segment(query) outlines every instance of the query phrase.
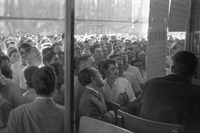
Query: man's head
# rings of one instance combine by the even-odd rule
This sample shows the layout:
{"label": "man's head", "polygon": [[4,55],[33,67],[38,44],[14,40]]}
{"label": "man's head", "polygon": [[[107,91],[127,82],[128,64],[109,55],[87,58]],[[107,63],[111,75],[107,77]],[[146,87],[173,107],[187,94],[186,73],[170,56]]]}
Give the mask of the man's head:
{"label": "man's head", "polygon": [[117,55],[118,55],[122,58],[123,64],[124,65],[128,63],[128,57],[124,51],[122,50],[118,50],[113,53]]}
{"label": "man's head", "polygon": [[26,49],[31,47],[31,45],[27,43],[22,43],[19,47],[18,49],[20,53],[21,61],[23,64],[26,64],[26,58],[25,51]]}
{"label": "man's head", "polygon": [[[101,47],[102,46],[98,44],[94,44],[94,45],[90,47],[90,51],[93,56],[95,60],[99,60],[99,61],[103,59],[103,52]],[[98,63],[97,61],[96,63]]]}
{"label": "man's head", "polygon": [[119,70],[122,70],[123,68],[123,62],[121,57],[122,56],[115,54],[112,55],[108,58],[113,59],[115,59],[116,63],[117,62]]}
{"label": "man's head", "polygon": [[106,59],[103,64],[102,66],[103,70],[106,75],[106,78],[116,79],[118,76],[119,71],[118,70],[118,65],[116,61],[114,60],[116,59]]}
{"label": "man's head", "polygon": [[11,67],[10,61],[8,57],[4,55],[5,56],[0,56],[0,66],[5,66],[3,65],[10,67]]}
{"label": "man's head", "polygon": [[124,50],[126,54],[128,57],[128,61],[129,63],[132,59],[133,61],[134,55],[134,49],[131,47],[129,47]]}
{"label": "man's head", "polygon": [[55,73],[52,67],[48,66],[44,66],[44,67],[39,68],[33,73],[32,80],[33,87],[35,90],[36,94],[44,96],[51,96],[53,93],[56,87],[57,81]]}
{"label": "man's head", "polygon": [[101,38],[101,40],[104,44],[108,42],[109,38],[105,35],[102,35]]}
{"label": "man's head", "polygon": [[186,78],[189,78],[193,76],[195,72],[195,68],[196,68],[198,62],[197,57],[191,52],[185,51],[181,51],[177,53],[172,57],[173,62],[172,71],[173,73],[174,71],[174,73]]}
{"label": "man's head", "polygon": [[78,79],[80,83],[82,86],[86,86],[90,85],[94,87],[94,88],[98,87],[96,88],[101,88],[104,84],[104,82],[99,72],[99,71],[92,67],[88,67],[90,68],[86,68],[80,71],[80,73],[78,75]]}
{"label": "man's head", "polygon": [[135,59],[131,61],[130,64],[131,65],[136,67],[140,70],[144,69],[143,66],[144,68],[142,60],[138,59]]}
{"label": "man's head", "polygon": [[123,45],[121,41],[117,41],[113,46],[113,50],[115,51],[124,49],[123,48]]}
{"label": "man's head", "polygon": [[47,51],[49,52],[47,53],[43,56],[43,64],[46,66],[50,65],[54,63],[60,62],[59,59],[57,52],[56,54],[53,50],[49,50],[51,51]]}
{"label": "man's head", "polygon": [[135,55],[136,58],[139,59],[144,60],[145,58],[145,52],[143,51],[137,51]]}
{"label": "man's head", "polygon": [[105,43],[105,47],[107,48],[108,54],[110,54],[112,50],[112,45],[109,43]]}
{"label": "man's head", "polygon": [[75,65],[76,69],[78,73],[85,68],[91,67],[95,67],[96,69],[96,65],[94,59],[91,55],[87,54],[86,54],[82,56],[77,59]]}
{"label": "man's head", "polygon": [[29,47],[31,48],[27,48],[25,51],[27,62],[29,64],[35,66],[40,66],[41,62],[42,62],[42,58],[39,50],[35,47]]}
{"label": "man's head", "polygon": [[126,38],[124,41],[125,48],[127,48],[132,47],[132,43],[130,39]]}

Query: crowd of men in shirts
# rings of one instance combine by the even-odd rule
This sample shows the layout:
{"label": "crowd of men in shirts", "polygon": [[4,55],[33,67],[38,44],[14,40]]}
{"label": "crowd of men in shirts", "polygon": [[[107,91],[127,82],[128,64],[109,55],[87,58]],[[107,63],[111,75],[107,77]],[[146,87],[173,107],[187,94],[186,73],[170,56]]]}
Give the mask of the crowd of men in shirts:
{"label": "crowd of men in shirts", "polygon": [[[128,36],[117,34],[107,35],[106,34],[99,36],[92,35],[84,36],[74,36],[74,43],[74,75],[74,118],[76,131],[78,131],[80,116],[87,116],[107,122],[115,124],[116,110],[108,109],[107,101],[121,105],[119,109],[134,115],[156,121],[183,125],[188,133],[198,132],[200,123],[200,104],[199,106],[200,96],[199,87],[192,84],[191,79],[194,75],[197,64],[197,58],[192,52],[183,51],[184,45],[184,41],[170,36],[167,41],[166,52],[166,77],[159,78],[146,81],[146,73],[145,69],[146,65],[146,50],[148,43],[145,38],[139,38],[135,36]],[[51,133],[60,132],[64,132],[64,93],[65,89],[64,82],[64,71],[65,67],[63,46],[64,48],[64,35],[50,35],[48,36],[35,36],[9,37],[5,38],[1,41],[0,62],[1,71],[0,76],[0,131],[11,133],[40,133],[47,132]]]}

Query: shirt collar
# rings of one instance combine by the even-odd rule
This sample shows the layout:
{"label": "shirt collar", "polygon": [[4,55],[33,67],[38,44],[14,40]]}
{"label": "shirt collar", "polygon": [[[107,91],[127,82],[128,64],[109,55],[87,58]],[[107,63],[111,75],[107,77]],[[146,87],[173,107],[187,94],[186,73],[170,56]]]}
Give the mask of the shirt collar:
{"label": "shirt collar", "polygon": [[44,99],[49,99],[53,100],[53,98],[51,97],[44,97],[38,96],[34,99],[41,99],[46,100]]}
{"label": "shirt collar", "polygon": [[125,70],[122,75],[123,76],[127,76],[127,72]]}
{"label": "shirt collar", "polygon": [[[113,85],[117,85],[118,83],[119,77],[117,77]],[[108,86],[109,86],[105,78],[104,82],[105,80],[105,85]]]}
{"label": "shirt collar", "polygon": [[96,90],[90,87],[87,87],[85,88],[93,91],[97,94],[98,94],[100,93]]}

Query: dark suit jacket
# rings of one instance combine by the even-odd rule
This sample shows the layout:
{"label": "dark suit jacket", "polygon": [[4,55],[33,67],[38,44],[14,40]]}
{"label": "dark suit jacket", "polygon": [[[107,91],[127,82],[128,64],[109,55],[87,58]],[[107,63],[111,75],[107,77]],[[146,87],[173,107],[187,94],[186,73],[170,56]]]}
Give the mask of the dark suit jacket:
{"label": "dark suit jacket", "polygon": [[111,123],[114,123],[114,118],[110,112],[107,112],[105,101],[102,101],[100,97],[93,91],[88,89],[85,89],[80,99],[79,108],[79,114],[80,118],[82,116],[87,116],[98,119]]}
{"label": "dark suit jacket", "polygon": [[181,77],[177,75],[170,75],[162,78],[158,78],[147,81],[145,85],[141,108],[141,117],[144,118],[156,121],[168,123],[179,124],[184,125],[186,129],[186,132],[200,132],[200,89],[190,83],[188,80]]}
{"label": "dark suit jacket", "polygon": [[23,104],[25,105],[20,106],[12,111],[11,112],[9,118],[7,127],[8,133],[64,133],[64,106],[59,105],[55,103],[52,99],[36,99],[36,100],[28,104]]}

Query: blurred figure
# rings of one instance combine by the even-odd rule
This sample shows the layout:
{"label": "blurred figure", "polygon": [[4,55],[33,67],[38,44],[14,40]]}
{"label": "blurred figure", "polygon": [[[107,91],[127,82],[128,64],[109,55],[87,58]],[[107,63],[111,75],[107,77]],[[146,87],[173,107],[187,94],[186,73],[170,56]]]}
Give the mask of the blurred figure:
{"label": "blurred figure", "polygon": [[65,57],[63,56],[65,56],[63,51],[59,51],[61,52],[58,52],[58,55],[60,62],[63,66],[64,68],[65,62],[64,64],[65,60]]}
{"label": "blurred figure", "polygon": [[84,47],[83,54],[90,54],[90,52],[91,42],[87,40],[85,40],[84,43]]}
{"label": "blurred figure", "polygon": [[81,54],[81,49],[79,45],[76,43],[74,45],[74,58],[80,57],[82,53]]}
{"label": "blurred figure", "polygon": [[190,82],[192,78],[195,73],[195,70],[197,66],[198,61],[196,56],[192,53],[187,51],[178,51],[173,58],[173,63],[172,70],[173,74],[168,75],[164,77],[152,79],[145,83],[144,94],[142,99],[141,110],[141,117],[147,119],[160,122],[175,124],[183,125],[185,128],[185,133],[198,133],[200,130],[200,91],[198,87]]}
{"label": "blurred figure", "polygon": [[90,47],[90,51],[95,61],[96,65],[99,64],[97,63],[103,59],[103,52],[101,46],[99,44],[95,44]]}
{"label": "blurred figure", "polygon": [[124,41],[125,49],[131,47],[132,47],[132,43],[130,39],[126,38]]}
{"label": "blurred figure", "polygon": [[113,50],[115,51],[122,50],[123,49],[123,45],[122,42],[118,41],[113,45]]}
{"label": "blurred figure", "polygon": [[102,35],[101,38],[101,42],[105,45],[107,42],[108,44],[109,39],[106,35]]}
{"label": "blurred figure", "polygon": [[108,57],[108,51],[106,47],[104,46],[102,47],[103,55],[103,59],[107,59]]}
{"label": "blurred figure", "polygon": [[54,63],[50,65],[53,67],[53,68],[55,72],[57,79],[56,89],[55,90],[53,94],[53,98],[55,102],[59,104],[64,106],[64,88],[65,90],[64,85],[64,72],[63,65],[60,63]]}
{"label": "blurred figure", "polygon": [[109,43],[105,43],[105,47],[107,48],[108,53],[108,57],[113,54],[112,47],[113,46]]}

